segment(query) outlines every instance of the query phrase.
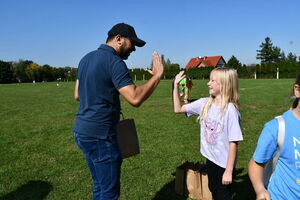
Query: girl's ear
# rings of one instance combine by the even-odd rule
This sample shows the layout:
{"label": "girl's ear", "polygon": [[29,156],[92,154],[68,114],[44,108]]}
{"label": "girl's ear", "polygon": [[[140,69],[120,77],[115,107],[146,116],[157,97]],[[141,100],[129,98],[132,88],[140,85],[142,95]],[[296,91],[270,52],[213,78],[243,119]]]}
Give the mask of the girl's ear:
{"label": "girl's ear", "polygon": [[295,97],[299,99],[300,97],[300,86],[297,84],[295,84],[294,87],[294,93]]}

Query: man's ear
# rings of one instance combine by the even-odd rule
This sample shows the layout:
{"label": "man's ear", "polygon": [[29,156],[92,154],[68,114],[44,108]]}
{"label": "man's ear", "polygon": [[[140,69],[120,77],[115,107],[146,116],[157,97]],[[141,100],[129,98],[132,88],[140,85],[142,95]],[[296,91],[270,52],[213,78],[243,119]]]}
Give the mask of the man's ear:
{"label": "man's ear", "polygon": [[123,40],[124,38],[120,35],[119,34],[115,36],[115,41],[116,39],[117,44],[121,46],[123,42]]}
{"label": "man's ear", "polygon": [[294,87],[294,94],[296,98],[300,98],[300,86],[297,84],[295,84]]}

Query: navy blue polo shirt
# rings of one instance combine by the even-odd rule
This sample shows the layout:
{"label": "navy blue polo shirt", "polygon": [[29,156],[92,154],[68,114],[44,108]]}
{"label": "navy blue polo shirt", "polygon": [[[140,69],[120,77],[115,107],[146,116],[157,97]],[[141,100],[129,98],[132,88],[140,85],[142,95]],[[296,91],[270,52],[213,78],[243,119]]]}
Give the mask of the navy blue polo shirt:
{"label": "navy blue polo shirt", "polygon": [[79,63],[77,79],[79,80],[79,86],[78,91],[80,104],[78,110],[74,128],[74,131],[81,135],[103,139],[107,138],[107,136],[116,134],[116,126],[119,120],[120,114],[120,102],[118,89],[134,83],[130,77],[128,69],[124,61],[122,60],[114,49],[108,45],[102,44],[99,49],[91,52],[84,56]]}

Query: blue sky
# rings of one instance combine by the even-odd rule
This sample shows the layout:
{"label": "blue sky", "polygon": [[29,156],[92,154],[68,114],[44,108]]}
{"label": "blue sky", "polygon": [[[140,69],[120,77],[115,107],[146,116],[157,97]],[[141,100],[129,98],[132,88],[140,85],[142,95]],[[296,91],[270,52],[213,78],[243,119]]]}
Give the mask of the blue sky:
{"label": "blue sky", "polygon": [[300,56],[300,11],[300,0],[223,0],[156,0],[147,1],[137,0],[23,0],[0,0],[0,60],[7,61],[17,61],[21,59],[31,60],[40,65],[48,64],[55,67],[63,67],[67,66],[76,67],[83,56],[87,53],[99,47],[106,39],[108,30],[116,23],[125,22],[135,27],[138,36],[147,42],[145,46],[136,50],[126,62],[129,68],[148,67],[151,62],[151,56],[153,51],[163,54],[174,63],[178,63],[183,68],[192,57],[222,55],[226,61],[234,54],[243,64],[249,64],[260,63],[256,58],[256,51],[267,36],[271,38],[273,45],[280,47],[286,54],[290,52]]}

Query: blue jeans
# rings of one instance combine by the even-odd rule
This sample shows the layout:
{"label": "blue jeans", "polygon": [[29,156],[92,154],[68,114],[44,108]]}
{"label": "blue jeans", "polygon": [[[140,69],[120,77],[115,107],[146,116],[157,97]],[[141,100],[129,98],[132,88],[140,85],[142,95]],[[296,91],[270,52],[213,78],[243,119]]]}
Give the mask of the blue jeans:
{"label": "blue jeans", "polygon": [[74,133],[75,142],[82,151],[86,158],[88,166],[90,170],[93,180],[94,187],[93,190],[93,200],[118,200],[120,193],[120,169],[122,160],[117,141],[116,136],[110,136],[106,139],[102,139],[87,137]]}

